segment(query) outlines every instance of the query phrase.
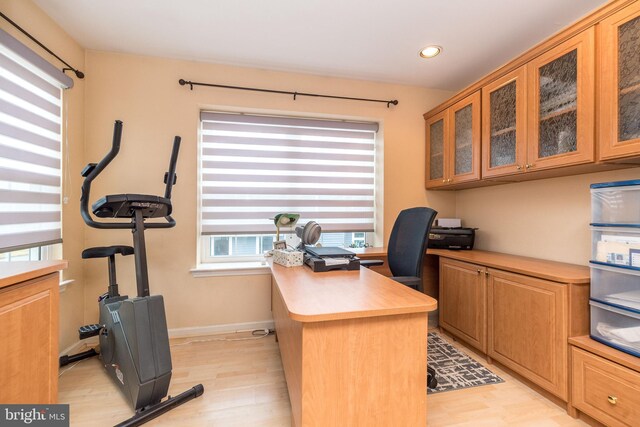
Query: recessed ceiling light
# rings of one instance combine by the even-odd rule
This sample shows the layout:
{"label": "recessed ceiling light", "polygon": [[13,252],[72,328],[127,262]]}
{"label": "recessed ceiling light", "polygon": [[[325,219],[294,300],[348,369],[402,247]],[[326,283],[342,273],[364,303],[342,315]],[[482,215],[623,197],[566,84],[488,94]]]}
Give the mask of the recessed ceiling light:
{"label": "recessed ceiling light", "polygon": [[441,53],[442,49],[440,46],[431,45],[424,48],[420,51],[419,55],[423,58],[432,58],[436,56]]}

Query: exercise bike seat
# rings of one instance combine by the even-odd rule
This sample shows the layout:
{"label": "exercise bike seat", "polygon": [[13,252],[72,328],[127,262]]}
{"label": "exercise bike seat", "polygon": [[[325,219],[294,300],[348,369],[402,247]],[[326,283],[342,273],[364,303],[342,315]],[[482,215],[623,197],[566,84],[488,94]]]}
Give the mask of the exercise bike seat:
{"label": "exercise bike seat", "polygon": [[132,194],[118,194],[116,195],[108,195],[100,199],[92,205],[93,212],[97,217],[106,218],[134,218],[136,209],[142,211],[143,218],[159,218],[169,216],[172,211],[172,206],[170,198],[150,195]]}
{"label": "exercise bike seat", "polygon": [[130,255],[134,254],[134,248],[130,246],[118,245],[120,246],[98,247],[94,247],[85,249],[82,253],[82,258],[84,259],[109,257],[116,254],[120,254],[124,256]]}

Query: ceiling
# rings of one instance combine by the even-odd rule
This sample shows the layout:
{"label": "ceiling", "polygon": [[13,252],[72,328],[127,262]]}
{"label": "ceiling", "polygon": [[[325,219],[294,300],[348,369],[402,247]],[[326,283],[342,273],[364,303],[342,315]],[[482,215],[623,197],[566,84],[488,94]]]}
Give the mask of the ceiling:
{"label": "ceiling", "polygon": [[[174,58],[413,85],[446,90],[459,90],[601,5],[603,0],[256,0],[120,0],[98,1],[76,0],[34,0],[39,6],[84,47],[89,49]],[[430,44],[443,46],[443,53],[430,61],[418,57],[419,49]]]}

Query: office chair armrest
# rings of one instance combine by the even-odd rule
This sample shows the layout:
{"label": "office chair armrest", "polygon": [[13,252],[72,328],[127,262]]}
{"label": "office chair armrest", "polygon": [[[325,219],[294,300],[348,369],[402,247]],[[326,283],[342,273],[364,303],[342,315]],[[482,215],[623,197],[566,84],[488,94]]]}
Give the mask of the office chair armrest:
{"label": "office chair armrest", "polygon": [[384,265],[384,261],[382,260],[360,260],[360,266],[363,267],[369,268],[375,266],[380,266]]}
{"label": "office chair armrest", "polygon": [[411,288],[422,292],[422,280],[420,277],[412,276],[394,276],[389,278],[393,280],[407,286]]}

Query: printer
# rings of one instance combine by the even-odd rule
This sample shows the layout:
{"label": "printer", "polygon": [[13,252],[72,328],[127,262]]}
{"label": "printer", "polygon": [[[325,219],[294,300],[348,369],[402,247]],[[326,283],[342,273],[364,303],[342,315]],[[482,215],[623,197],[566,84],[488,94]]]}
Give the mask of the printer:
{"label": "printer", "polygon": [[469,250],[473,249],[476,228],[454,227],[449,227],[433,226],[430,231],[428,241],[428,248],[439,249]]}

